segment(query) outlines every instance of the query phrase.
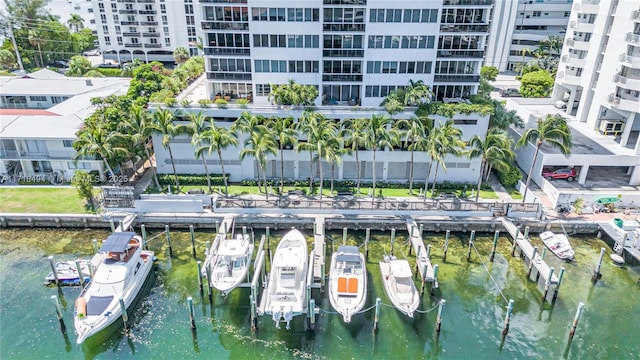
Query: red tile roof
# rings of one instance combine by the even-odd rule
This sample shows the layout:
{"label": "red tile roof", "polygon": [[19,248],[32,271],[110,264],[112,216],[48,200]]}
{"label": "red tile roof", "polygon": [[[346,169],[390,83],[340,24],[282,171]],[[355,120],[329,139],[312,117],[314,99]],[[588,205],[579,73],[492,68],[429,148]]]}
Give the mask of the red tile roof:
{"label": "red tile roof", "polygon": [[46,110],[38,109],[0,109],[0,115],[14,115],[37,116],[58,116],[60,115]]}

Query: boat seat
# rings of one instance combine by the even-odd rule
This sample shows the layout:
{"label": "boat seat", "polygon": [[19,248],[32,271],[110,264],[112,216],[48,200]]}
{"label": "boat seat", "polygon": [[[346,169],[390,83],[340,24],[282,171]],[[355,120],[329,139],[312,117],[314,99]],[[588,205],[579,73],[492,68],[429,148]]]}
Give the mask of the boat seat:
{"label": "boat seat", "polygon": [[348,282],[348,292],[351,293],[357,293],[358,291],[358,279],[356,278],[350,278]]}
{"label": "boat seat", "polygon": [[338,280],[338,292],[346,293],[347,291],[347,278],[345,277],[339,277]]}

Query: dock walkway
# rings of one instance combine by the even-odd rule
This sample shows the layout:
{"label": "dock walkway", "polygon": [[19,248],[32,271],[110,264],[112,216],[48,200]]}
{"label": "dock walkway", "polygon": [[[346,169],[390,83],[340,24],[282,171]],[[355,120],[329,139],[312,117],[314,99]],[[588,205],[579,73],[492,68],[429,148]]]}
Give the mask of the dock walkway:
{"label": "dock walkway", "polygon": [[416,256],[416,266],[423,282],[432,283],[432,288],[438,288],[438,284],[437,275],[427,253],[427,249],[424,244],[420,231],[414,219],[407,219],[406,222],[407,229],[409,236],[409,240]]}

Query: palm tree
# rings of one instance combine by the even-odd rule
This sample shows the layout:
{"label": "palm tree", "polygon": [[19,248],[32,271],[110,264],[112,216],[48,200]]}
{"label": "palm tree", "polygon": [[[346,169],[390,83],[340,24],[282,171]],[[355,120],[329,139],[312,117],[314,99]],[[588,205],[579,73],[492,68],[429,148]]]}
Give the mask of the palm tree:
{"label": "palm tree", "polygon": [[0,67],[3,69],[10,69],[15,65],[16,61],[16,59],[13,53],[9,50],[4,49],[0,49]]}
{"label": "palm tree", "polygon": [[429,103],[432,97],[432,93],[429,87],[421,80],[416,81],[410,80],[409,85],[405,90],[404,99],[404,106],[417,106],[424,103]]}
{"label": "palm tree", "polygon": [[376,181],[376,153],[378,149],[384,150],[387,146],[393,151],[393,146],[399,144],[400,135],[398,131],[390,126],[393,124],[393,119],[385,115],[374,114],[369,122],[367,122],[365,130],[366,134],[365,141],[365,146],[369,149],[373,151],[373,162],[372,166],[373,174],[373,193],[372,200],[375,199]]}
{"label": "palm tree", "polygon": [[571,131],[567,123],[566,119],[559,115],[553,115],[547,114],[544,119],[539,119],[536,128],[532,128],[526,129],[522,136],[516,143],[516,147],[521,147],[531,142],[535,141],[535,153],[528,173],[522,202],[525,202],[528,189],[535,163],[541,147],[544,143],[548,143],[553,147],[559,149],[566,157],[570,154],[572,143],[572,138]]}
{"label": "palm tree", "polygon": [[120,131],[129,136],[135,145],[141,144],[144,148],[146,158],[150,165],[154,180],[157,189],[161,188],[158,180],[156,171],[153,169],[153,165],[148,145],[149,139],[153,132],[151,125],[151,120],[149,115],[145,108],[134,104],[131,108],[131,112],[129,117],[124,119],[118,126]]}
{"label": "palm tree", "polygon": [[522,50],[521,48],[522,61],[521,63],[520,76],[522,76],[525,65],[526,67],[525,56],[526,54],[530,54],[532,53],[531,49],[527,48],[523,48]]}
{"label": "palm tree", "polygon": [[366,131],[367,123],[371,119],[362,118],[360,119],[349,119],[343,122],[343,126],[340,135],[340,137],[344,139],[345,145],[345,151],[349,153],[355,153],[356,166],[357,170],[357,184],[356,193],[360,195],[361,173],[361,168],[359,160],[359,148],[365,145],[366,137]]}
{"label": "palm tree", "polygon": [[44,63],[42,55],[41,46],[46,45],[46,40],[42,39],[37,29],[31,29],[29,30],[28,31],[28,41],[31,45],[36,46],[37,46],[39,54],[40,62],[40,67],[44,67]]}
{"label": "palm tree", "polygon": [[265,125],[267,121],[264,116],[260,115],[255,115],[248,112],[244,111],[241,115],[231,126],[231,131],[238,132],[246,133],[250,133],[263,125]]}
{"label": "palm tree", "polygon": [[194,154],[196,158],[200,157],[205,171],[209,193],[212,193],[210,174],[206,162],[204,151],[198,151],[202,144],[202,134],[208,127],[207,122],[206,124],[207,119],[201,110],[198,114],[189,113],[187,116],[190,122],[186,129],[186,132],[191,135],[191,143],[196,149]]}
{"label": "palm tree", "polygon": [[325,159],[331,163],[331,179],[330,192],[333,193],[334,189],[335,169],[335,165],[342,165],[342,156],[345,152],[343,145],[343,141],[339,134],[340,132],[337,126],[335,130],[336,134],[327,142]]}
{"label": "palm tree", "polygon": [[284,157],[283,150],[286,145],[292,145],[297,142],[297,131],[293,125],[293,117],[288,117],[284,118],[280,117],[272,117],[268,119],[267,127],[279,146],[280,162],[280,193],[284,192]]}
{"label": "palm tree", "polygon": [[320,201],[323,197],[323,188],[324,182],[323,175],[322,158],[328,162],[340,161],[336,158],[340,155],[333,149],[340,144],[336,139],[338,135],[338,128],[336,122],[325,118],[323,114],[319,114],[315,117],[317,122],[309,134],[309,142],[314,148],[316,154],[314,158],[319,167],[320,185],[319,194],[320,192]]}
{"label": "palm tree", "polygon": [[174,50],[173,55],[175,61],[178,65],[179,66],[185,63],[189,58],[189,53],[187,49],[183,47],[179,47]]}
{"label": "palm tree", "polygon": [[[462,131],[454,126],[454,121],[450,119],[434,128],[431,134],[427,151],[430,155],[432,160],[430,167],[435,166],[435,170],[431,193],[434,194],[437,181],[438,170],[441,165],[446,172],[446,167],[444,159],[447,154],[452,154],[456,156],[461,155],[464,143],[461,139]],[[426,197],[426,182],[425,184],[425,199]]]}
{"label": "palm tree", "polygon": [[[253,157],[258,163],[260,169],[263,174],[264,184],[266,197],[268,200],[268,192],[266,176],[266,161],[269,154],[276,155],[277,146],[274,140],[269,134],[268,129],[264,126],[260,126],[260,127],[251,132],[249,138],[244,142],[245,147],[240,152],[240,159],[242,160],[247,156]],[[258,182],[258,189],[260,192],[260,182]]]}
{"label": "palm tree", "polygon": [[91,70],[92,66],[90,61],[84,57],[79,55],[77,55],[72,57],[69,63],[69,69],[66,74],[68,76],[81,76],[85,74]]}
{"label": "palm tree", "polygon": [[297,124],[297,129],[299,133],[306,135],[307,139],[306,141],[298,141],[295,148],[296,152],[305,151],[309,151],[310,168],[309,189],[309,193],[311,193],[313,189],[314,171],[313,172],[315,163],[313,158],[313,154],[315,150],[315,146],[312,142],[312,131],[319,126],[318,118],[323,116],[313,111],[305,111]]}
{"label": "palm tree", "polygon": [[69,19],[67,22],[68,27],[71,31],[76,32],[84,28],[84,20],[80,15],[76,14],[71,14]]}
{"label": "palm tree", "polygon": [[77,152],[75,156],[76,160],[87,156],[100,156],[108,171],[112,181],[116,179],[115,174],[109,163],[109,159],[119,156],[125,156],[129,153],[124,146],[126,139],[121,133],[114,131],[108,131],[100,124],[96,125],[87,125],[79,134],[73,145]]}
{"label": "palm tree", "polygon": [[510,168],[510,163],[515,157],[512,147],[512,141],[505,131],[498,128],[491,128],[488,132],[484,140],[479,136],[475,135],[468,141],[471,148],[468,153],[469,158],[481,157],[481,166],[477,186],[476,197],[475,201],[478,202],[479,194],[484,176],[489,174],[491,168],[495,168],[499,171],[506,171]]}
{"label": "palm tree", "polygon": [[413,117],[409,119],[403,119],[398,121],[395,126],[402,134],[405,138],[405,142],[404,146],[410,151],[410,170],[409,189],[409,193],[412,194],[412,190],[414,174],[414,153],[416,150],[420,151],[424,150],[424,143],[423,139],[427,138],[433,126],[433,119],[423,116],[418,117]]}
{"label": "palm tree", "polygon": [[172,138],[178,135],[182,130],[182,128],[174,123],[174,114],[167,109],[161,109],[153,113],[152,129],[158,132],[162,135],[162,146],[169,151],[170,159],[172,166],[176,184],[177,191],[180,192],[180,186],[172,151],[171,146],[171,142]]}
{"label": "palm tree", "polygon": [[223,127],[216,127],[212,118],[209,122],[209,126],[200,134],[200,141],[201,145],[196,150],[197,157],[205,152],[209,155],[214,151],[217,152],[221,166],[225,188],[225,193],[228,194],[228,182],[222,157],[222,150],[228,147],[237,145],[237,139],[234,133]]}

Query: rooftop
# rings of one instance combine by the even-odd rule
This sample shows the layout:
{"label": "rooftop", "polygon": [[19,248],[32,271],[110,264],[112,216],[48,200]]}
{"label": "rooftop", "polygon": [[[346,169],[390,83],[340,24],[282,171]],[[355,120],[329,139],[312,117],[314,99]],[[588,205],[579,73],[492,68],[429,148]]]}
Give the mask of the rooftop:
{"label": "rooftop", "polygon": [[105,87],[111,87],[118,83],[124,86],[129,84],[130,78],[115,78],[111,77],[99,78],[67,77],[49,70],[44,69],[21,77],[1,77],[0,86],[0,92],[4,95],[56,95],[73,96],[88,92],[92,92]]}
{"label": "rooftop", "polygon": [[41,115],[37,116],[19,115],[11,116],[0,116],[0,123],[2,124],[0,130],[0,138],[26,138],[49,139],[75,139],[75,134],[83,123],[84,120],[74,115],[62,116],[47,116]]}

